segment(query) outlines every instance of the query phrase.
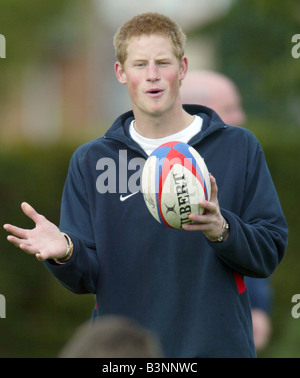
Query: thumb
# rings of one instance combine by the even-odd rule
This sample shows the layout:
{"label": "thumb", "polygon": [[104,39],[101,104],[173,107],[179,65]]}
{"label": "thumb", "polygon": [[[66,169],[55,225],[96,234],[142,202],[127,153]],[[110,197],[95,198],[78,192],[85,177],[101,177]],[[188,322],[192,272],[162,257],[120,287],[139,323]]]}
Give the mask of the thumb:
{"label": "thumb", "polygon": [[36,211],[32,206],[25,202],[24,201],[21,205],[21,207],[25,215],[29,217],[29,218],[33,220],[33,222],[37,223],[40,215],[36,212]]}

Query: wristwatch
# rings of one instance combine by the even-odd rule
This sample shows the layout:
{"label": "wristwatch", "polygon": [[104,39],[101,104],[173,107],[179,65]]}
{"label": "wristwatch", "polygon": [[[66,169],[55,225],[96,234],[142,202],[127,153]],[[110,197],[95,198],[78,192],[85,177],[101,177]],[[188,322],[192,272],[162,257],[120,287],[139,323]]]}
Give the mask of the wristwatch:
{"label": "wristwatch", "polygon": [[224,217],[224,222],[222,227],[222,231],[220,235],[216,237],[212,238],[207,238],[212,242],[223,242],[224,239],[228,233],[230,229],[229,223],[227,222],[225,218]]}
{"label": "wristwatch", "polygon": [[54,261],[58,264],[63,264],[67,262],[72,256],[73,252],[73,244],[71,239],[67,234],[63,233],[62,233],[65,238],[66,238],[67,242],[67,249],[65,254],[60,258],[55,258]]}

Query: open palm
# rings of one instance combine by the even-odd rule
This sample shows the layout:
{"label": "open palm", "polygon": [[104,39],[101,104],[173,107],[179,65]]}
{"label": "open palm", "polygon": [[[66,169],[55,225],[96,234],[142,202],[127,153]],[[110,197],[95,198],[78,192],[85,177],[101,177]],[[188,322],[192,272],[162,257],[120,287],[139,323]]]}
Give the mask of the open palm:
{"label": "open palm", "polygon": [[61,258],[66,252],[67,241],[57,226],[49,221],[42,215],[36,212],[34,208],[27,203],[23,202],[21,206],[23,211],[35,224],[35,228],[31,229],[24,229],[13,225],[7,224],[4,225],[4,229],[12,234],[7,237],[6,239],[29,254],[35,255],[37,259],[41,261],[46,259]]}

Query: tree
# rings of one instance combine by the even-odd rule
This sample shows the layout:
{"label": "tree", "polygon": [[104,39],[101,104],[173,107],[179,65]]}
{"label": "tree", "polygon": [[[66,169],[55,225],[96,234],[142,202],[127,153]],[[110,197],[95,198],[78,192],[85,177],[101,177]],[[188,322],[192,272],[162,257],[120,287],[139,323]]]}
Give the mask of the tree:
{"label": "tree", "polygon": [[[231,10],[228,14],[207,26],[194,31],[193,35],[208,34],[214,38],[219,59],[219,70],[233,79],[241,90],[245,107],[249,116],[261,117],[271,120],[283,120],[289,124],[300,124],[299,104],[300,100],[300,58],[294,58],[292,54],[292,37],[299,32],[300,10],[300,3],[292,0],[284,2],[277,0],[243,0],[234,2]],[[275,127],[277,123],[273,123]]]}
{"label": "tree", "polygon": [[[80,17],[80,12],[74,12],[74,9],[78,9],[79,4],[79,0],[46,0],[42,1],[30,0],[23,1],[15,0],[2,0],[0,6],[0,33],[5,37],[6,43],[6,59],[0,59],[0,97],[3,102],[6,96],[6,91],[9,87],[16,79],[24,66],[29,62],[49,57],[55,48],[58,40],[61,45],[65,42],[66,38],[70,41],[70,32],[81,29],[78,22],[76,28],[71,26],[70,22],[74,21],[74,15]],[[67,27],[60,33],[63,24],[67,24]]]}

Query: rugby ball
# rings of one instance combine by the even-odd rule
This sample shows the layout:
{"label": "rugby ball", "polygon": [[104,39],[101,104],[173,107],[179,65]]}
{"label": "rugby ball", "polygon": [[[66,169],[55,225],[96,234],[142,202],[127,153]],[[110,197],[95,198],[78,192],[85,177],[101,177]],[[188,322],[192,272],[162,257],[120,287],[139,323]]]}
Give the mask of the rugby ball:
{"label": "rugby ball", "polygon": [[176,141],[163,144],[154,150],[145,163],[142,173],[141,187],[145,203],[152,216],[160,223],[175,229],[181,229],[183,224],[187,224],[194,223],[188,217],[190,213],[203,214],[204,210],[198,203],[203,200],[210,200],[211,190],[209,172],[203,158],[200,155],[195,149],[186,143]]}

